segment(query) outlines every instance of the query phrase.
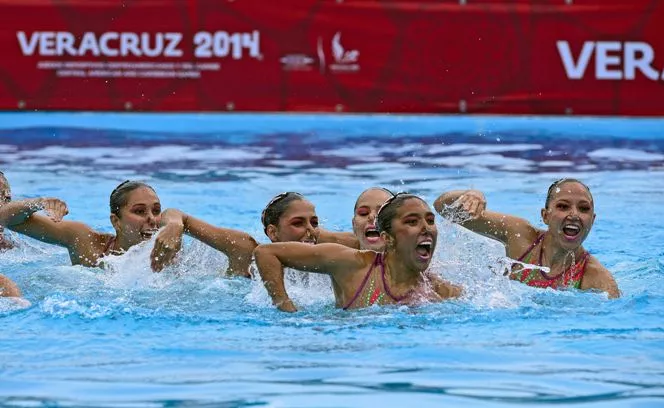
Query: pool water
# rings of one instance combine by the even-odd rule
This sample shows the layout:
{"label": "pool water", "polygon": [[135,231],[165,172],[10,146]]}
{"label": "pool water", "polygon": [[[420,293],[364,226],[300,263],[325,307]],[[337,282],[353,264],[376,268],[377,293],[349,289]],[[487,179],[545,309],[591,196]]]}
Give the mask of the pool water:
{"label": "pool water", "polygon": [[492,273],[504,256],[502,246],[438,219],[439,241],[432,269],[466,289],[464,299],[414,308],[378,307],[349,312],[337,310],[325,276],[289,282],[289,290],[302,311],[287,315],[273,309],[261,282],[221,277],[227,261],[223,255],[189,239],[178,264],[157,275],[149,271],[149,242],[122,256],[109,259],[109,270],[71,266],[66,250],[12,234],[19,247],[0,254],[0,271],[18,283],[30,305],[0,299],[0,406],[285,406],[292,407],[389,406],[490,406],[575,405],[609,407],[664,405],[664,204],[664,119],[440,116],[201,115],[187,114],[0,113],[0,168],[10,181],[15,199],[49,195],[67,201],[70,218],[110,232],[108,197],[115,185],[128,178],[145,180],[156,188],[164,208],[175,207],[214,224],[244,230],[266,243],[259,214],[271,197],[283,191],[302,191],[316,206],[324,228],[349,231],[354,201],[362,190],[375,185],[417,193],[431,202],[444,190],[473,187],[485,191],[490,209],[517,214],[542,227],[539,215],[548,185],[557,178],[574,175],[588,183],[596,201],[597,221],[584,246],[612,271],[624,296],[611,302],[604,294],[533,289]]}

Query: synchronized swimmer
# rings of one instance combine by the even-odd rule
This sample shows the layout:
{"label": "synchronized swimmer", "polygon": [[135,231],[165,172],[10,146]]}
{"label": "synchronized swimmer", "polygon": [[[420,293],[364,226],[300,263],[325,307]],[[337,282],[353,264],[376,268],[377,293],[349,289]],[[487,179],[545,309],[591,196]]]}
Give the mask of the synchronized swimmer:
{"label": "synchronized swimmer", "polygon": [[[42,241],[67,248],[72,264],[94,267],[103,265],[104,256],[122,253],[157,234],[151,256],[151,268],[157,272],[173,262],[182,245],[182,235],[186,234],[224,253],[230,259],[226,275],[250,277],[252,254],[261,278],[273,302],[280,310],[292,312],[298,310],[287,294],[284,284],[284,267],[330,275],[337,307],[345,309],[364,308],[372,305],[403,304],[409,305],[460,297],[463,292],[462,288],[444,280],[429,269],[437,243],[437,231],[434,212],[421,197],[405,193],[394,194],[385,188],[373,187],[361,193],[356,202],[352,222],[353,232],[334,232],[320,228],[314,205],[298,192],[287,192],[275,196],[262,211],[261,222],[271,243],[260,245],[248,233],[212,225],[176,209],[161,211],[160,199],[152,186],[136,181],[124,181],[110,195],[110,220],[116,234],[98,232],[83,223],[64,220],[68,210],[66,203],[56,198],[41,198],[12,201],[8,180],[0,172],[0,250],[12,248],[13,244],[2,235],[3,227]],[[560,289],[567,287],[605,291],[612,298],[621,295],[610,272],[580,246],[590,231],[595,217],[592,196],[585,184],[573,179],[565,179],[552,184],[541,216],[549,230],[541,231],[519,218],[486,211],[486,200],[481,192],[473,190],[443,193],[434,203],[435,210],[446,217],[449,207],[467,214],[461,226],[503,242],[508,256],[516,261],[509,277],[532,286]],[[0,296],[21,296],[20,290],[8,279],[0,274]],[[541,265],[551,272],[520,267],[523,263]],[[532,259],[537,254],[537,263]]]}
{"label": "synchronized swimmer", "polygon": [[[472,231],[496,240],[505,245],[507,256],[515,261],[511,271],[506,271],[510,278],[534,287],[555,288],[571,287],[584,290],[592,289],[607,292],[610,298],[620,297],[620,292],[613,276],[598,260],[584,249],[582,244],[590,232],[596,217],[593,198],[589,188],[578,179],[564,178],[554,182],[548,189],[544,208],[540,210],[542,221],[548,226],[547,230],[538,229],[522,218],[486,210],[486,200],[482,192],[475,190],[445,192],[437,198],[434,204],[435,209],[443,216],[447,216],[451,213],[445,211],[446,207],[461,208],[469,217],[448,217],[453,221]],[[540,266],[549,269],[548,273],[542,268],[524,267],[524,264]]]}

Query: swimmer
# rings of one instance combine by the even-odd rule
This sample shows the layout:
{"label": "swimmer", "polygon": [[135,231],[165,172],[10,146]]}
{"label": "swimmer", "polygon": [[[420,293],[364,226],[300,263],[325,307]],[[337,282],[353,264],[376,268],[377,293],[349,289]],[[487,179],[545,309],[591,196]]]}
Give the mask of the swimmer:
{"label": "swimmer", "polygon": [[[362,192],[356,201],[352,220],[353,232],[334,232],[321,229],[318,225],[318,219],[313,204],[304,198],[301,194],[292,192],[285,193],[275,196],[266,207],[262,215],[262,220],[266,233],[272,242],[307,242],[311,244],[322,243],[336,243],[357,249],[364,249],[382,251],[384,243],[375,225],[376,214],[381,205],[394,194],[388,190],[377,187],[372,187]],[[291,273],[288,280],[297,279],[307,283],[310,275],[306,274],[298,274],[296,279]],[[332,279],[332,288],[336,293],[340,290]]]}
{"label": "swimmer", "polygon": [[[585,290],[597,290],[607,292],[610,298],[620,297],[620,291],[611,273],[593,256],[584,249],[582,244],[590,232],[596,217],[593,198],[588,187],[580,181],[572,178],[565,178],[555,182],[549,187],[544,207],[541,211],[542,220],[547,226],[546,230],[538,229],[522,218],[486,210],[486,200],[483,194],[478,190],[452,191],[444,193],[435,200],[434,207],[436,211],[467,229],[503,243],[508,257],[517,261],[508,272],[511,279],[536,287],[555,289],[569,287]],[[459,219],[446,208],[457,209],[468,215]],[[548,268],[549,272],[545,272],[541,269],[525,266],[523,264],[540,266]]]}
{"label": "swimmer", "polygon": [[335,290],[336,307],[347,309],[364,308],[372,305],[403,304],[414,304],[423,301],[439,301],[460,296],[461,288],[444,281],[434,274],[427,272],[436,246],[437,234],[434,214],[424,200],[414,195],[401,193],[393,196],[384,203],[377,214],[377,228],[385,243],[383,251],[360,250],[334,243],[313,245],[301,242],[288,242],[260,245],[254,252],[257,265],[265,286],[275,305],[282,311],[293,312],[297,309],[286,292],[283,280],[283,268],[288,267],[331,276]]}
{"label": "swimmer", "polygon": [[[210,241],[229,257],[229,273],[234,274],[247,275],[252,251],[257,244],[249,235],[243,232],[227,229],[219,229],[174,210],[162,216],[160,201],[154,189],[145,183],[127,180],[116,187],[110,195],[110,220],[115,230],[115,234],[102,233],[94,230],[86,224],[62,219],[68,212],[66,204],[61,200],[54,198],[41,198],[10,202],[0,207],[0,224],[12,230],[44,242],[67,248],[72,264],[92,267],[99,266],[100,259],[109,254],[122,254],[133,246],[150,239],[162,227],[155,239],[155,244],[151,254],[151,266],[154,271],[159,271],[172,262],[181,247],[182,236],[185,232],[206,242],[211,234],[215,236]],[[44,210],[45,215],[39,214],[39,210]],[[246,265],[246,270],[239,270]]]}
{"label": "swimmer", "polygon": [[361,193],[356,201],[354,208],[354,214],[352,220],[353,235],[356,237],[357,245],[352,247],[360,249],[382,252],[384,248],[384,242],[376,226],[376,218],[378,211],[384,202],[395,194],[390,191],[381,187],[370,187]]}
{"label": "swimmer", "polygon": [[301,194],[296,192],[285,192],[275,196],[266,206],[261,215],[261,220],[266,236],[273,242],[302,242],[311,244],[324,243],[337,243],[349,246],[358,245],[357,240],[352,233],[328,231],[320,228],[319,221],[314,205]]}
{"label": "swimmer", "polygon": [[381,251],[384,244],[375,226],[376,214],[380,207],[393,193],[386,189],[378,187],[371,187],[362,192],[356,201],[352,221],[353,233],[347,232],[335,232],[320,228],[314,205],[298,192],[288,192],[277,195],[271,200],[263,211],[261,219],[266,234],[271,242],[288,242],[293,241],[315,243],[338,243],[356,249],[368,249]]}

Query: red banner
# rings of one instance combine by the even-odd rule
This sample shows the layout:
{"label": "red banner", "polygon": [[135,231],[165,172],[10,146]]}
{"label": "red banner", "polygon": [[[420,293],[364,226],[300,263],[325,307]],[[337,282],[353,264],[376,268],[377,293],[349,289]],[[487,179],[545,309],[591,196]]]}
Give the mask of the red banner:
{"label": "red banner", "polygon": [[553,114],[664,115],[664,2],[655,0],[410,1],[332,0],[143,1],[131,2],[101,0],[0,0],[0,109],[187,111],[306,111]]}

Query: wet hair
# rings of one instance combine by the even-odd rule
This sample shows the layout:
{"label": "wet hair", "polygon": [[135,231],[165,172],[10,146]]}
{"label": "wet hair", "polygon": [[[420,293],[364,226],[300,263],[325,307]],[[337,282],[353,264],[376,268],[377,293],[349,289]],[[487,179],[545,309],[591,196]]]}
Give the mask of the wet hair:
{"label": "wet hair", "polygon": [[392,231],[392,220],[396,217],[397,211],[403,204],[407,200],[415,198],[423,202],[428,205],[424,199],[416,195],[405,192],[401,192],[394,194],[384,202],[377,213],[376,226],[379,232],[385,232],[391,235]]}
{"label": "wet hair", "polygon": [[548,189],[545,204],[545,208],[548,208],[553,195],[557,192],[557,188],[564,184],[569,183],[577,183],[583,186],[587,191],[590,196],[591,200],[594,201],[592,194],[589,188],[586,184],[579,180],[574,178],[562,178],[553,182]]}
{"label": "wet hair", "polygon": [[149,185],[145,183],[137,181],[126,180],[115,188],[111,193],[110,198],[110,209],[111,213],[116,215],[116,216],[120,217],[120,209],[126,205],[128,201],[128,197],[131,192],[139,188],[148,188],[156,193],[156,191]]}
{"label": "wet hair", "polygon": [[264,230],[267,234],[267,227],[270,225],[277,225],[280,219],[287,210],[291,203],[295,201],[305,200],[305,198],[302,194],[295,192],[285,192],[277,195],[270,200],[262,212],[261,217],[261,221],[264,227]]}
{"label": "wet hair", "polygon": [[354,210],[358,210],[357,209],[359,202],[361,196],[370,191],[375,190],[381,190],[387,193],[391,196],[392,196],[396,195],[393,192],[386,188],[380,187],[371,187],[366,189],[358,196],[354,208]]}

